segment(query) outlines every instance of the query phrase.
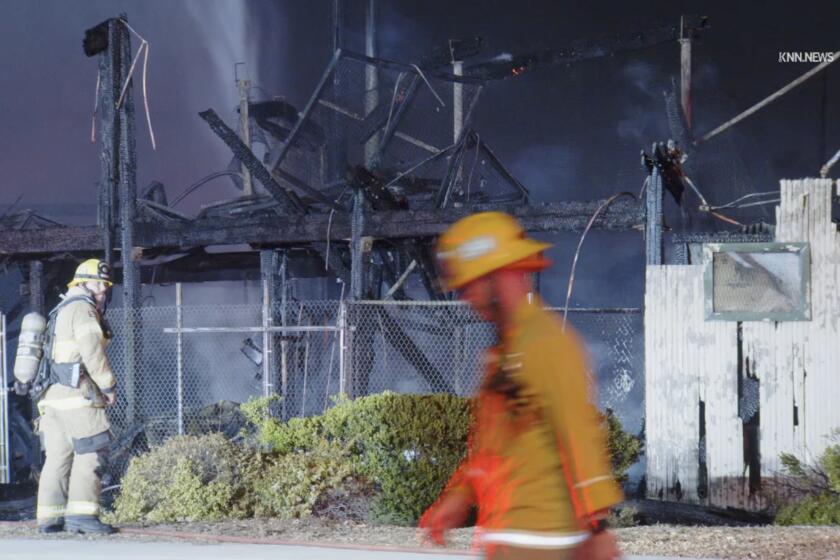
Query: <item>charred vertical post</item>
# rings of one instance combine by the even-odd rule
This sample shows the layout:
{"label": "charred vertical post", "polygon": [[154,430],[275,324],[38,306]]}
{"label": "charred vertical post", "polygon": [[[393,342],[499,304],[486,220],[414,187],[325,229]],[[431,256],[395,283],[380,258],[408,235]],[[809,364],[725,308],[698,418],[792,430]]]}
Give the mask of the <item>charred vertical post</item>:
{"label": "charred vertical post", "polygon": [[84,43],[85,52],[89,57],[99,54],[98,85],[96,105],[99,119],[98,132],[100,146],[100,169],[98,211],[98,224],[102,231],[105,261],[112,266],[114,261],[113,252],[118,222],[118,199],[120,129],[116,104],[118,100],[121,86],[118,20],[110,19],[86,31]]}
{"label": "charred vertical post", "polygon": [[44,266],[42,261],[31,261],[29,264],[29,272],[28,277],[30,310],[38,313],[42,315],[46,315],[45,304]]}
{"label": "charred vertical post", "polygon": [[365,202],[364,194],[362,188],[358,188],[355,192],[354,197],[351,225],[351,299],[360,300],[364,298],[365,288],[364,284],[365,272],[365,240],[363,237],[365,222],[364,210]]}
{"label": "charred vertical post", "polygon": [[[331,184],[337,184],[343,181],[347,158],[343,126],[341,116],[335,112],[331,112],[328,125],[329,133],[326,148],[326,183]],[[343,34],[344,4],[343,0],[333,0],[332,21],[332,42],[333,50],[336,54],[343,46]],[[346,85],[342,79],[340,63],[332,71],[332,101],[340,106],[345,106],[345,91]]]}
{"label": "charred vertical post", "polygon": [[661,172],[658,166],[654,165],[650,173],[645,202],[646,206],[645,238],[646,244],[646,265],[663,265],[664,257],[663,237],[662,233],[664,193]]}
{"label": "charred vertical post", "polygon": [[[137,193],[136,178],[136,161],[135,114],[131,83],[129,83],[121,105],[117,109],[117,117],[119,129],[119,142],[118,161],[120,224],[121,240],[120,247],[123,270],[123,309],[125,320],[125,370],[124,389],[127,403],[126,418],[129,423],[133,422],[138,409],[142,409],[135,389],[140,339],[140,322],[137,312],[140,305],[140,280],[139,267],[134,257],[134,223],[136,216]],[[131,62],[131,51],[129,29],[119,20],[111,22],[116,28],[117,43],[112,47],[119,51],[115,73],[118,77],[118,83],[124,84],[128,77],[128,72]],[[119,18],[125,20],[124,14]]]}
{"label": "charred vertical post", "polygon": [[[368,0],[367,6],[365,52],[366,56],[373,58],[378,57],[378,35],[377,22],[378,0]],[[366,116],[371,114],[379,104],[379,82],[378,67],[368,63],[365,67],[365,79],[364,106]],[[375,160],[377,155],[380,134],[376,132],[365,144],[365,165],[369,168],[373,168],[376,164]]]}
{"label": "charred vertical post", "polygon": [[[239,109],[240,115],[241,137],[242,141],[246,147],[251,148],[249,108],[249,98],[251,82],[247,75],[245,63],[237,63],[235,66],[235,76],[239,93]],[[252,196],[254,193],[250,171],[243,162],[241,167],[243,190],[244,196]],[[241,68],[242,74],[239,73]]]}

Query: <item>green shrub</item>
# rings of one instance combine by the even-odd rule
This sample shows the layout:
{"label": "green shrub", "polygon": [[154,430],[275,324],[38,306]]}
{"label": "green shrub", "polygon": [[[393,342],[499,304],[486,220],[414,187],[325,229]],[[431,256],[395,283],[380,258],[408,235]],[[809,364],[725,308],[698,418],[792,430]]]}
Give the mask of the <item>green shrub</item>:
{"label": "green shrub", "polygon": [[123,479],[121,492],[117,498],[111,519],[115,522],[205,520],[246,517],[251,511],[251,500],[247,482],[249,469],[255,459],[255,455],[232,443],[218,433],[204,436],[180,436],[172,438],[163,445],[132,460]]}
{"label": "green shrub", "polygon": [[353,503],[360,494],[369,498],[371,486],[359,472],[358,461],[339,445],[322,439],[305,452],[271,453],[256,452],[229,441],[218,433],[204,436],[180,436],[171,439],[163,445],[133,459],[122,481],[122,489],[108,518],[112,522],[142,522],[205,521],[263,516],[286,518],[309,516],[316,510],[330,516],[361,520],[354,510],[346,513],[344,509],[360,509]]}
{"label": "green shrub", "polygon": [[[425,509],[434,502],[450,477],[464,457],[470,420],[470,400],[448,394],[420,395],[396,394],[388,392],[352,400],[341,398],[321,416],[280,422],[270,416],[271,400],[261,399],[243,405],[243,411],[247,419],[256,426],[256,440],[266,448],[284,453],[310,451],[321,438],[336,444],[359,459],[359,472],[379,486],[370,508],[373,520],[377,522],[410,525],[414,524]],[[642,448],[639,439],[623,431],[619,420],[609,410],[604,418],[608,433],[608,445],[616,478],[624,481],[628,467],[637,461]]]}
{"label": "green shrub", "polygon": [[625,528],[634,527],[639,525],[638,511],[635,507],[624,506],[610,511],[607,521],[609,526],[612,528]]}
{"label": "green shrub", "polygon": [[776,515],[775,522],[780,525],[840,525],[840,496],[828,493],[824,493],[814,496],[809,496],[793,503],[782,507]]}
{"label": "green shrub", "polygon": [[[777,482],[770,497],[775,503],[778,510],[775,521],[779,525],[840,525],[840,443],[828,446],[815,465],[807,465],[791,454],[782,454],[780,458],[786,475]],[[835,441],[840,441],[840,431],[835,431],[830,438]]]}
{"label": "green shrub", "polygon": [[321,416],[280,422],[269,416],[270,403],[264,400],[246,404],[245,415],[257,428],[257,440],[263,445],[280,452],[307,452],[322,437],[357,457],[360,472],[369,479],[376,482],[378,489],[371,505],[372,518],[377,522],[411,525],[437,497],[465,454],[470,417],[470,400],[447,394],[423,395],[402,395],[386,392],[353,400],[341,398]]}
{"label": "green shrub", "polygon": [[627,479],[627,472],[631,466],[637,462],[642,450],[642,443],[639,438],[623,430],[620,420],[616,417],[610,408],[603,417],[607,430],[607,441],[608,451],[611,457],[611,463],[614,476],[619,483],[624,483]]}
{"label": "green shrub", "polygon": [[357,461],[340,446],[334,443],[321,441],[308,451],[297,451],[275,456],[259,478],[254,479],[253,489],[256,500],[255,512],[256,516],[287,518],[305,517],[311,515],[315,507],[329,493],[347,492],[346,488],[365,485],[358,468]]}
{"label": "green shrub", "polygon": [[255,438],[258,445],[275,453],[283,454],[289,452],[310,449],[323,437],[323,429],[319,426],[323,420],[321,416],[301,418],[293,418],[285,422],[278,421],[271,413],[271,408],[279,401],[279,397],[273,397],[253,399],[241,405],[241,409],[246,421],[256,428]]}

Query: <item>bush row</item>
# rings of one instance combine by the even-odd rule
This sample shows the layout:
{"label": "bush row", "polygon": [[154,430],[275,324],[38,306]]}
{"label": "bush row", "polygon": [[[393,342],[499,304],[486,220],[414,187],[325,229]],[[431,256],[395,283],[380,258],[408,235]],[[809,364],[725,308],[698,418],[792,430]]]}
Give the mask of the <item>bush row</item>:
{"label": "bush row", "polygon": [[[383,393],[354,400],[340,399],[322,415],[281,421],[272,414],[276,401],[272,399],[256,399],[240,407],[251,428],[242,443],[232,443],[220,434],[175,437],[130,463],[111,518],[118,522],[163,522],[187,520],[211,520],[257,516],[298,517],[314,514],[369,522],[412,525],[436,498],[466,453],[467,434],[470,422],[470,400],[446,394],[418,395]],[[615,474],[620,481],[641,453],[640,440],[624,432],[617,418],[609,412],[604,417]]]}

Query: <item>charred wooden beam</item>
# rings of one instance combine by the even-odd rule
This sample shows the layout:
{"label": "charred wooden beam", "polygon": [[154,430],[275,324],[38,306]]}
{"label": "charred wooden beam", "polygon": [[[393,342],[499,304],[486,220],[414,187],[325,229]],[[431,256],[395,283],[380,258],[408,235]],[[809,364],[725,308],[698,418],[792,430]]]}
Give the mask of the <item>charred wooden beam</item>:
{"label": "charred wooden beam", "polygon": [[269,171],[259,161],[253,153],[242,141],[231,128],[226,125],[212,108],[198,114],[207,122],[213,132],[230,148],[233,153],[251,173],[255,177],[259,180],[268,192],[280,203],[285,203],[299,212],[303,212],[305,207],[295,193],[285,189],[276,182]]}
{"label": "charred wooden beam", "polygon": [[[331,241],[347,241],[351,236],[351,217],[347,214],[334,213],[330,222],[330,213],[286,217],[253,221],[237,220],[211,220],[180,224],[136,223],[135,244],[143,248],[187,247],[244,243],[286,245],[327,241],[328,235]],[[397,239],[435,237],[460,218],[478,211],[497,210],[513,214],[529,232],[567,232],[582,231],[603,200],[586,202],[544,203],[528,205],[479,205],[467,207],[420,210],[398,210],[377,212],[367,216],[364,235],[376,238]],[[3,231],[0,237],[0,255],[43,254],[62,252],[93,252],[103,250],[102,237],[98,226],[82,227],[60,227],[34,231]],[[613,231],[640,229],[644,223],[644,209],[635,201],[623,201],[614,203],[595,220],[592,228]]]}
{"label": "charred wooden beam", "polygon": [[68,226],[25,231],[15,230],[7,230],[0,232],[0,254],[4,255],[27,254],[39,254],[70,252],[85,252],[89,253],[103,251],[104,247],[102,231],[98,226]]}

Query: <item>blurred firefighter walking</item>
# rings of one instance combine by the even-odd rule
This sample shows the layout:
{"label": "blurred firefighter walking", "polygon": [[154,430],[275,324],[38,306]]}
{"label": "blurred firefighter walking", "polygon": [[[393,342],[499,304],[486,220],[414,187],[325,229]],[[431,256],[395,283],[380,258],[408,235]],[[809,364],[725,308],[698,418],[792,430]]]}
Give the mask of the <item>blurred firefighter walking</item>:
{"label": "blurred firefighter walking", "polygon": [[478,393],[467,457],[451,479],[438,501],[423,514],[420,524],[431,540],[442,545],[446,530],[463,524],[473,504],[478,506],[477,534],[488,559],[567,559],[610,560],[620,556],[615,537],[607,530],[605,521],[610,507],[624,499],[611,473],[604,430],[597,410],[592,403],[584,347],[578,336],[565,330],[533,293],[530,274],[549,266],[542,254],[550,245],[527,238],[516,220],[504,213],[486,212],[463,218],[442,235],[437,245],[443,283],[460,294],[485,319],[496,327],[499,343],[487,353],[485,376]]}
{"label": "blurred firefighter walking", "polygon": [[107,533],[114,532],[112,527],[99,521],[100,473],[111,435],[105,407],[116,402],[116,380],[105,352],[111,333],[103,317],[104,308],[112,283],[110,266],[96,258],[80,263],[61,301],[50,313],[43,339],[43,357],[34,378],[19,374],[16,363],[16,390],[20,393],[28,392],[37,399],[39,414],[39,429],[47,456],[40,477],[37,502],[37,524],[40,532]]}

